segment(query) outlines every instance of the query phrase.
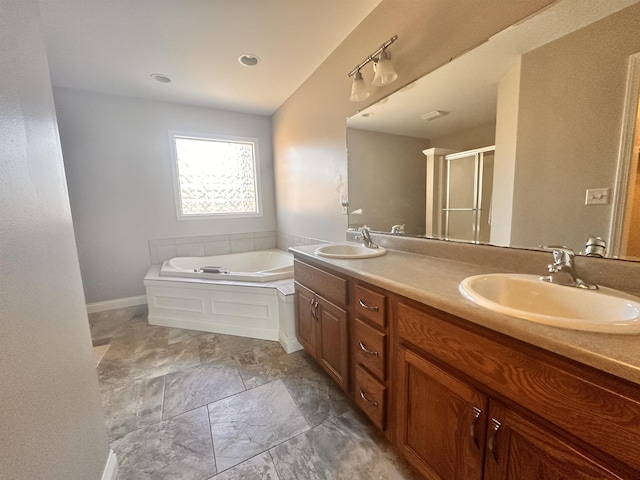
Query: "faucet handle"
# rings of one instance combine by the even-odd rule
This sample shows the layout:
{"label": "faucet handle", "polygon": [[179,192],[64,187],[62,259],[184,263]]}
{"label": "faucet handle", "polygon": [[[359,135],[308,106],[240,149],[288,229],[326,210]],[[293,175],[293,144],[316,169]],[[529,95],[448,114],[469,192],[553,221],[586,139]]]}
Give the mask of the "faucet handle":
{"label": "faucet handle", "polygon": [[575,253],[572,249],[565,246],[556,245],[546,246],[539,246],[544,249],[552,252],[555,264],[559,264],[572,265]]}

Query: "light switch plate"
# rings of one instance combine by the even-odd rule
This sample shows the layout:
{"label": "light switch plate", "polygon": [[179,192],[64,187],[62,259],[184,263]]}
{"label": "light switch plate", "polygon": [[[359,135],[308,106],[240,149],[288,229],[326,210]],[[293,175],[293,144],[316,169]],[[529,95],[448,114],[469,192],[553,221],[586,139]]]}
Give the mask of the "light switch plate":
{"label": "light switch plate", "polygon": [[585,205],[594,205],[609,204],[609,196],[610,188],[595,188],[586,190]]}

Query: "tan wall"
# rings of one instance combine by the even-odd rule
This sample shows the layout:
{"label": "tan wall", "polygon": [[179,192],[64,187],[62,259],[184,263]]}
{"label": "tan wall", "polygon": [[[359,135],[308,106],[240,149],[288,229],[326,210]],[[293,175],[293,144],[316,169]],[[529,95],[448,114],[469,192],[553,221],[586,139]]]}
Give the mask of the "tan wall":
{"label": "tan wall", "polygon": [[457,151],[463,151],[486,147],[495,144],[496,126],[495,122],[480,125],[439,137],[434,137],[430,139],[430,144],[432,148],[442,148]]}
{"label": "tan wall", "polygon": [[[640,3],[523,56],[522,63],[513,213],[511,245],[562,244],[581,251],[589,234],[607,237],[612,204],[585,206],[585,189],[607,187],[613,190],[627,71],[627,58],[640,50],[640,36],[637,32],[640,19]],[[595,88],[599,95],[592,95]]]}
{"label": "tan wall", "polygon": [[520,89],[521,59],[518,59],[505,75],[501,78],[498,88],[496,131],[496,150],[495,155],[491,215],[491,223],[490,244],[505,246],[511,245],[511,230],[513,210],[513,196],[515,172],[518,120],[518,113]]}
{"label": "tan wall", "polygon": [[[440,66],[517,21],[550,4],[553,0],[530,0],[526,2],[515,2],[511,0],[456,0],[383,0],[379,5],[280,108],[273,116],[276,201],[278,216],[278,230],[329,240],[342,240],[347,226],[347,217],[341,214],[338,186],[347,176],[346,133],[345,118]],[[393,62],[399,75],[399,80],[390,86],[374,89],[372,95],[364,102],[355,104],[348,101],[351,83],[346,74],[382,43],[395,34],[400,37],[391,48]],[[365,81],[370,85],[373,69],[369,65],[362,70]]]}
{"label": "tan wall", "polygon": [[350,159],[348,173],[350,178],[358,178],[359,182],[353,182],[349,189],[349,210],[362,209],[363,215],[349,215],[350,227],[368,226],[373,230],[390,232],[392,225],[405,224],[406,234],[425,235],[425,192],[426,158],[421,151],[429,147],[429,140],[354,129],[347,129],[347,146]]}
{"label": "tan wall", "polygon": [[92,350],[55,115],[46,55],[41,41],[37,5],[34,0],[0,0],[0,93],[0,185],[0,413],[0,478],[8,480],[46,479],[51,480],[97,480],[101,478],[109,450]]}

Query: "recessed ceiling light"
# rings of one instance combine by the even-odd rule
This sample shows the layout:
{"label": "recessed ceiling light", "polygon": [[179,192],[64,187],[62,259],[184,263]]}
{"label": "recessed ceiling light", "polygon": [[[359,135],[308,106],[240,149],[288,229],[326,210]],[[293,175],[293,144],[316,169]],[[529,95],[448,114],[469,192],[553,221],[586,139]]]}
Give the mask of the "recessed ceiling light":
{"label": "recessed ceiling light", "polygon": [[369,118],[374,116],[375,114],[371,112],[367,112],[369,113],[363,113],[362,116],[364,118]]}
{"label": "recessed ceiling light", "polygon": [[243,65],[243,66],[252,67],[257,65],[260,61],[259,57],[255,55],[246,53],[241,55],[238,58],[239,63]]}
{"label": "recessed ceiling light", "polygon": [[149,76],[160,83],[170,83],[171,81],[171,79],[167,76],[163,74],[158,73],[154,73]]}
{"label": "recessed ceiling light", "polygon": [[424,120],[430,121],[439,118],[448,114],[449,112],[437,110],[436,110],[420,115],[420,117]]}

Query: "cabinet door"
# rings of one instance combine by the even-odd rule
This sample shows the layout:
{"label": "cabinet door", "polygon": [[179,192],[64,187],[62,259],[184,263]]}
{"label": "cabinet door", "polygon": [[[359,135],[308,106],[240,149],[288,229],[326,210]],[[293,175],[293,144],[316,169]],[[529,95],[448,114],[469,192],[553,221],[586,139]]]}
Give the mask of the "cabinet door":
{"label": "cabinet door", "polygon": [[399,360],[398,373],[398,434],[399,445],[406,458],[429,479],[456,480],[480,480],[482,477],[488,398],[470,386],[411,351],[400,346],[398,353]]}
{"label": "cabinet door", "polygon": [[295,286],[295,305],[296,313],[295,317],[296,333],[299,342],[314,358],[316,354],[316,321],[314,316],[317,316],[317,311],[318,307],[316,303],[315,294],[306,288],[296,283]]}
{"label": "cabinet door", "polygon": [[542,427],[498,403],[492,400],[489,416],[485,465],[485,480],[604,480],[621,478],[608,470],[596,460],[585,455],[552,431]]}
{"label": "cabinet door", "polygon": [[348,373],[349,369],[348,328],[348,317],[346,311],[334,305],[320,297],[316,297],[319,304],[316,310],[317,326],[318,330],[317,335],[317,344],[316,358],[325,369],[338,383],[345,391],[349,389],[349,377]]}

